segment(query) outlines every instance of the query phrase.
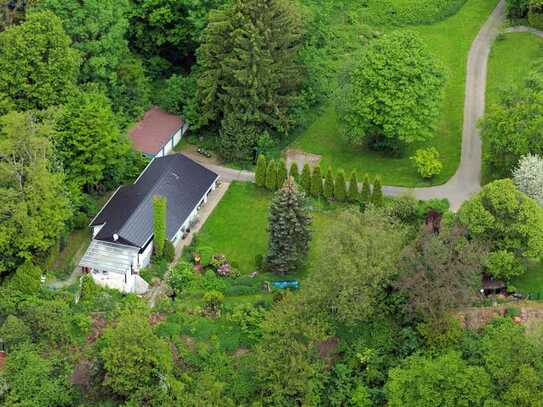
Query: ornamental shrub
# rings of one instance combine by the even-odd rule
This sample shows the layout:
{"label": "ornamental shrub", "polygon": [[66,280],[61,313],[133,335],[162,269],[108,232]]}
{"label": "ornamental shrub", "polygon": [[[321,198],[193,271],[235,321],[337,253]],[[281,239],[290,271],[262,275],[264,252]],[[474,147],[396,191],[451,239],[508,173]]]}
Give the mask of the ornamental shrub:
{"label": "ornamental shrub", "polygon": [[324,185],[323,195],[326,199],[330,200],[330,199],[334,198],[334,181],[331,167],[328,167],[328,170],[325,178]]}
{"label": "ornamental shrub", "polygon": [[311,191],[311,185],[312,177],[311,170],[308,163],[305,163],[302,171],[301,178],[301,183],[300,181],[301,186],[306,193],[308,195]]}
{"label": "ornamental shrub", "polygon": [[517,167],[513,172],[513,181],[519,190],[538,202],[539,204],[543,206],[543,160],[537,155],[528,154],[520,159]]}
{"label": "ornamental shrub", "polygon": [[285,161],[281,159],[278,164],[277,171],[277,179],[276,188],[278,189],[282,187],[286,180],[288,175],[287,169]]}
{"label": "ornamental shrub", "polygon": [[345,174],[343,170],[339,170],[336,177],[334,189],[334,198],[340,202],[344,202],[346,200],[347,196],[345,177]]}
{"label": "ornamental shrub", "polygon": [[167,205],[167,198],[160,196],[153,196],[153,229],[154,233],[153,240],[153,246],[155,255],[160,258],[163,254],[164,246],[166,238],[166,227]]}
{"label": "ornamental shrub", "polygon": [[209,313],[214,315],[218,315],[221,309],[224,302],[224,294],[218,291],[213,290],[205,293],[203,297],[204,303],[204,309]]}
{"label": "ornamental shrub", "polygon": [[313,170],[313,173],[311,179],[311,195],[316,198],[319,198],[322,194],[322,178],[320,168],[320,166],[316,166]]}
{"label": "ornamental shrub", "polygon": [[10,279],[8,284],[10,289],[18,291],[22,293],[31,295],[35,294],[39,291],[41,282],[40,280],[42,272],[40,268],[32,263],[32,262],[28,260],[17,268],[17,269]]}
{"label": "ornamental shrub", "polygon": [[374,182],[372,190],[371,198],[371,202],[374,206],[378,207],[382,207],[383,205],[383,194],[381,181],[379,177],[377,177]]}
{"label": "ornamental shrub", "polygon": [[298,165],[294,160],[291,164],[289,172],[289,176],[293,178],[296,182],[300,182],[299,181],[300,176],[299,171]]}
{"label": "ornamental shrub", "polygon": [[359,191],[357,174],[355,170],[353,170],[350,177],[348,193],[348,198],[350,202],[357,202],[360,197]]}
{"label": "ornamental shrub", "polygon": [[175,258],[175,248],[172,242],[168,239],[165,240],[163,251],[163,258],[169,263],[173,262]]}
{"label": "ornamental shrub", "polygon": [[415,154],[409,159],[413,161],[419,174],[423,178],[428,179],[440,174],[442,170],[443,165],[439,158],[440,157],[439,153],[436,148],[432,147],[424,149],[418,149]]}
{"label": "ornamental shrub", "polygon": [[266,172],[266,188],[271,191],[272,191],[276,190],[277,186],[277,168],[274,160],[272,158],[268,163],[267,169]]}
{"label": "ornamental shrub", "polygon": [[371,195],[371,189],[369,176],[366,174],[363,181],[362,190],[360,196],[360,200],[363,204],[367,205],[370,201]]}
{"label": "ornamental shrub", "polygon": [[255,176],[256,180],[256,185],[260,187],[265,187],[266,181],[267,165],[267,161],[265,156],[261,154],[260,154],[257,161],[256,172]]}

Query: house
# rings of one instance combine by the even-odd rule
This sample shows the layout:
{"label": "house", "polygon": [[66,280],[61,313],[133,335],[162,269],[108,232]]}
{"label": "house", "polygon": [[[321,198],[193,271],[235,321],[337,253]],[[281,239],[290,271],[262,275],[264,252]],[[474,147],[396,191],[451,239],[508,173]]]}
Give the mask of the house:
{"label": "house", "polygon": [[173,149],[180,141],[187,130],[188,126],[180,116],[167,113],[157,107],[153,107],[145,113],[143,119],[137,123],[135,127],[129,131],[129,138],[131,139],[134,149],[141,152],[149,157],[162,157],[170,153]]}
{"label": "house", "polygon": [[209,194],[216,188],[219,175],[181,154],[174,154],[153,159],[134,184],[118,188],[110,199],[90,223],[93,238],[89,247],[79,264],[83,271],[90,273],[98,284],[126,292],[144,293],[148,289],[148,285],[139,275],[140,270],[150,264],[153,247],[153,210],[152,197],[157,196],[167,197],[167,237],[175,246],[198,219],[198,211],[207,201]]}

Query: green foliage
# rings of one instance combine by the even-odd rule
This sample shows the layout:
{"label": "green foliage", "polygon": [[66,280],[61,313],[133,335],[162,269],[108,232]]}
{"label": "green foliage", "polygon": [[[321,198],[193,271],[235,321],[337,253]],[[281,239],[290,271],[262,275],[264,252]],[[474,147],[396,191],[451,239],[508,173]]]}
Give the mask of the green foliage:
{"label": "green foliage", "polygon": [[[61,19],[50,12],[41,12],[30,15],[25,22],[17,26],[13,26],[0,34],[0,101],[4,98],[8,106],[15,110],[43,109],[63,103],[74,90],[80,62],[77,51],[70,47],[70,39],[63,30]],[[0,113],[4,113],[0,107]]]}
{"label": "green foliage", "polygon": [[301,178],[301,183],[300,181],[301,186],[307,195],[311,192],[311,187],[312,179],[311,170],[308,163],[305,163],[302,171]]}
{"label": "green foliage", "polygon": [[266,173],[266,188],[271,191],[273,191],[277,189],[277,168],[275,162],[275,160],[271,159],[268,163]]}
{"label": "green foliage", "polygon": [[284,184],[287,178],[288,174],[286,165],[285,161],[281,159],[278,164],[277,171],[277,189],[281,188]]}
{"label": "green foliage", "polygon": [[346,200],[347,196],[345,174],[343,170],[339,170],[336,177],[335,181],[334,190],[334,196],[336,200],[340,202],[344,202]]}
{"label": "green foliage", "polygon": [[63,369],[58,356],[46,358],[40,355],[32,345],[26,344],[11,352],[2,375],[6,378],[8,388],[3,397],[4,405],[34,407],[52,406],[67,407],[76,403],[76,395],[68,380],[68,372]]}
{"label": "green foliage", "polygon": [[312,176],[311,179],[311,195],[315,198],[319,198],[322,194],[323,185],[321,173],[320,168],[320,166],[316,166],[313,170]]}
{"label": "green foliage", "polygon": [[498,250],[490,253],[485,260],[485,266],[488,273],[497,279],[501,279],[506,281],[510,281],[514,277],[521,275],[525,272],[523,264],[519,262],[514,253],[509,252],[505,250]]}
{"label": "green foliage", "polygon": [[148,319],[148,314],[141,309],[137,309],[123,311],[115,325],[107,329],[100,340],[98,351],[98,356],[106,373],[103,383],[115,394],[128,400],[135,400],[142,399],[157,392],[161,393],[166,391],[162,383],[167,383],[173,367],[171,354],[168,344],[154,334]]}
{"label": "green foliage", "polygon": [[191,112],[193,99],[196,92],[196,84],[194,75],[189,75],[185,76],[174,74],[164,81],[160,81],[154,92],[154,102],[164,110],[173,114],[189,116]]}
{"label": "green foliage", "polygon": [[219,291],[212,290],[205,293],[203,297],[204,305],[205,310],[209,313],[215,315],[219,314],[222,306],[224,302],[224,295]]}
{"label": "green foliage", "polygon": [[417,406],[424,407],[447,406],[481,406],[492,390],[489,376],[482,368],[471,366],[463,360],[457,352],[450,352],[435,358],[424,356],[415,356],[408,359],[403,367],[392,369],[386,388],[388,403],[389,407]]}
{"label": "green foliage", "polygon": [[291,164],[289,172],[289,176],[293,178],[297,183],[300,181],[300,175],[298,165],[296,161],[293,161]]}
{"label": "green foliage", "polygon": [[382,188],[381,181],[380,177],[377,177],[374,181],[372,189],[371,197],[370,201],[374,206],[378,207],[382,207],[383,205],[383,193]]}
{"label": "green foliage", "polygon": [[530,0],[529,8],[528,13],[528,22],[530,26],[539,29],[543,29],[543,2],[539,0]]}
{"label": "green foliage", "polygon": [[414,163],[420,176],[423,178],[431,178],[435,176],[440,174],[443,167],[443,165],[439,158],[440,157],[439,153],[435,147],[432,147],[424,149],[418,149],[415,154],[411,159]]}
{"label": "green foliage", "polygon": [[275,194],[270,207],[268,221],[269,240],[268,253],[266,260],[267,267],[274,272],[282,274],[286,274],[297,270],[307,253],[309,247],[310,235],[309,227],[311,220],[305,208],[305,195],[299,191],[293,180],[289,179],[281,189]]}
{"label": "green foliage", "polygon": [[9,288],[29,295],[35,295],[39,291],[41,282],[40,281],[42,273],[41,269],[30,261],[26,260],[21,266],[20,265],[9,280]]}
{"label": "green foliage", "polygon": [[525,18],[528,14],[530,0],[507,0],[506,3],[507,13],[509,18],[514,19]]}
{"label": "green foliage", "polygon": [[443,70],[435,61],[423,42],[414,33],[403,31],[396,31],[372,41],[364,51],[341,91],[338,100],[338,112],[342,120],[346,137],[352,142],[359,145],[367,144],[372,148],[400,151],[407,145],[417,142],[429,140],[433,135],[441,103],[445,81]]}
{"label": "green foliage", "polygon": [[12,112],[0,118],[0,233],[1,237],[0,242],[0,274],[13,271],[26,260],[34,260],[45,259],[50,249],[55,246],[58,238],[65,229],[65,225],[71,215],[71,208],[66,193],[63,174],[55,170],[51,163],[53,159],[53,152],[49,140],[53,133],[49,123],[30,113]]}
{"label": "green foliage", "polygon": [[158,258],[162,257],[166,238],[166,227],[167,205],[167,197],[155,196],[153,198],[153,245],[154,253]]}
{"label": "green foliage", "polygon": [[485,146],[484,160],[490,168],[495,178],[510,176],[521,157],[529,153],[543,156],[543,142],[536,135],[540,133],[543,125],[540,119],[543,108],[543,73],[540,69],[527,78],[524,86],[502,93],[499,103],[492,105],[482,121],[482,136]]}
{"label": "green foliage", "polygon": [[355,170],[352,170],[349,182],[348,194],[348,198],[349,202],[353,203],[358,201],[360,198],[358,179],[357,174]]}
{"label": "green foliage", "polygon": [[186,62],[184,60],[194,54],[208,20],[208,12],[221,4],[221,0],[194,1],[190,0],[134,0],[130,8],[128,37],[131,45],[138,54],[142,55],[148,65],[148,69],[155,77],[162,76],[170,71],[173,66],[178,66]]}
{"label": "green foliage", "polygon": [[8,315],[6,319],[2,325],[0,329],[0,337],[8,350],[14,349],[18,345],[24,342],[29,342],[31,338],[31,332],[29,327],[20,319],[13,315]]}
{"label": "green foliage", "polygon": [[174,266],[170,272],[169,277],[168,283],[172,289],[174,289],[178,295],[184,292],[191,287],[192,284],[196,277],[193,267],[190,263],[184,261],[180,261]]}
{"label": "green foliage", "polygon": [[366,205],[370,203],[371,195],[371,188],[370,179],[368,175],[366,174],[364,178],[364,179],[360,196],[360,201],[364,204]]}
{"label": "green foliage", "polygon": [[163,253],[163,257],[165,261],[169,263],[173,262],[173,261],[175,257],[175,248],[172,242],[168,239],[166,239],[164,243]]}
{"label": "green foliage", "polygon": [[221,153],[228,158],[240,158],[250,156],[251,149],[256,146],[259,135],[266,131],[271,134],[285,135],[293,123],[291,111],[297,101],[296,97],[303,77],[303,72],[299,64],[298,51],[302,41],[301,24],[297,11],[291,3],[281,0],[234,0],[209,14],[209,23],[202,34],[200,47],[197,54],[199,66],[198,89],[197,94],[200,113],[198,126],[213,125],[221,127]]}
{"label": "green foliage", "polygon": [[255,175],[256,181],[257,186],[262,187],[264,187],[266,183],[267,161],[265,156],[261,154],[260,154],[257,160],[256,173]]}
{"label": "green foliage", "polygon": [[482,191],[463,204],[458,213],[459,222],[466,226],[472,238],[480,239],[488,243],[491,252],[502,251],[508,252],[516,258],[516,266],[510,263],[510,256],[504,257],[503,253],[491,258],[490,264],[495,272],[507,274],[511,272],[518,274],[518,267],[525,269],[525,260],[529,258],[539,258],[543,253],[543,210],[537,202],[518,191],[511,180],[507,179],[493,182],[485,186]]}
{"label": "green foliage", "polygon": [[88,302],[94,301],[102,289],[95,283],[93,279],[89,274],[85,274],[82,278],[80,293],[80,297],[81,301]]}
{"label": "green foliage", "polygon": [[329,166],[325,179],[324,184],[323,195],[326,199],[330,200],[330,199],[334,198],[334,179],[331,166],[330,168]]}
{"label": "green foliage", "polygon": [[386,212],[391,216],[395,217],[401,221],[405,223],[410,224],[415,223],[419,217],[421,218],[425,216],[425,213],[419,216],[418,209],[419,209],[417,201],[414,196],[410,195],[403,195],[393,200],[386,208]]}
{"label": "green foliage", "polygon": [[257,307],[247,303],[242,303],[235,307],[229,317],[229,320],[235,323],[246,336],[254,343],[262,336],[261,326],[265,316],[265,311],[262,307]]}
{"label": "green foliage", "polygon": [[124,178],[128,170],[127,166],[131,149],[127,138],[121,134],[108,98],[100,92],[94,91],[78,92],[68,100],[64,108],[59,115],[55,127],[57,131],[54,138],[54,143],[66,173],[67,179],[75,190],[95,190],[100,183],[112,186],[118,185]]}

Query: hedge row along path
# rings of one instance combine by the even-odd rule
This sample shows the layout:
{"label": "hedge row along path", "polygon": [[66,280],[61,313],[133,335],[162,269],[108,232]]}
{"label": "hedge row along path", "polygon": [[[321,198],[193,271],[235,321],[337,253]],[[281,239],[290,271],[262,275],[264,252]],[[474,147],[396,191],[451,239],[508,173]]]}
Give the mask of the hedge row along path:
{"label": "hedge row along path", "polygon": [[[425,200],[436,198],[448,198],[452,210],[457,211],[461,204],[481,189],[482,147],[478,122],[485,112],[485,99],[488,61],[491,48],[498,35],[505,20],[505,0],[501,0],[483,26],[472,44],[469,54],[467,64],[461,161],[455,175],[442,185],[424,188],[409,188],[384,186],[383,190],[386,195],[397,196],[411,191],[418,199]],[[219,174],[225,181],[254,181],[254,173],[209,164],[208,167]],[[543,32],[529,27],[511,27],[506,32],[531,32],[543,38]]]}

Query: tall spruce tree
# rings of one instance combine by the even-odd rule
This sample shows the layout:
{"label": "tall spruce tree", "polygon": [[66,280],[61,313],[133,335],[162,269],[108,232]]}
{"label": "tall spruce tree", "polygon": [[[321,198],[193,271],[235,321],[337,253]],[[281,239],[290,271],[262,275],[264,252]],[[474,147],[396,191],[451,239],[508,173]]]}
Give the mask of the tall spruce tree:
{"label": "tall spruce tree", "polygon": [[358,186],[358,181],[357,174],[355,170],[353,170],[350,177],[348,193],[348,198],[350,202],[356,202],[359,200],[360,196]]}
{"label": "tall spruce tree", "polygon": [[383,194],[381,181],[379,177],[375,177],[377,178],[374,180],[371,197],[371,202],[374,206],[379,207],[383,206]]}
{"label": "tall spruce tree", "polygon": [[343,170],[339,170],[336,177],[335,181],[334,194],[335,199],[340,202],[344,202],[346,200],[347,196],[345,174]]}
{"label": "tall spruce tree", "polygon": [[333,198],[334,198],[334,180],[332,170],[332,169],[329,165],[328,170],[325,178],[324,185],[323,196],[327,199],[329,200]]}
{"label": "tall spruce tree", "polygon": [[277,171],[277,189],[281,188],[287,179],[288,175],[287,169],[285,161],[281,159],[278,164]]}
{"label": "tall spruce tree", "polygon": [[310,167],[308,163],[305,163],[302,171],[301,178],[301,185],[305,193],[309,194],[311,191],[311,171]]}
{"label": "tall spruce tree", "polygon": [[367,205],[370,201],[371,195],[371,189],[369,176],[366,174],[363,182],[362,189],[360,196],[360,200],[363,205]]}
{"label": "tall spruce tree", "polygon": [[289,177],[287,181],[284,185],[275,195],[270,206],[269,219],[269,244],[267,260],[267,264],[272,271],[281,274],[286,274],[297,270],[301,262],[307,253],[309,242],[311,237],[309,228],[311,220],[304,206],[305,195],[299,191],[293,179]]}
{"label": "tall spruce tree", "polygon": [[293,161],[291,164],[289,172],[289,176],[293,178],[295,180],[293,181],[299,182],[300,175],[298,165],[296,161]]}
{"label": "tall spruce tree", "polygon": [[272,191],[276,190],[277,186],[277,168],[274,160],[272,158],[268,163],[267,169],[266,172],[266,181],[265,185],[268,190]]}
{"label": "tall spruce tree", "polygon": [[167,206],[167,197],[155,196],[153,198],[153,230],[154,228],[153,244],[154,252],[157,257],[162,257],[166,238],[166,228]]}
{"label": "tall spruce tree", "polygon": [[267,163],[266,157],[264,155],[260,154],[257,161],[256,172],[255,177],[257,186],[262,187],[264,187],[266,183],[266,179]]}
{"label": "tall spruce tree", "polygon": [[320,168],[320,166],[316,166],[313,170],[313,171],[311,179],[311,195],[316,198],[319,198],[322,194],[322,178]]}
{"label": "tall spruce tree", "polygon": [[233,152],[238,156],[249,156],[260,134],[266,131],[272,134],[286,134],[291,126],[292,118],[291,111],[304,75],[298,56],[302,38],[300,18],[293,5],[288,0],[234,0],[209,14],[209,22],[201,38],[201,45],[197,53],[199,66],[197,97],[201,112],[197,126],[217,125],[221,127],[221,149],[228,159]]}

